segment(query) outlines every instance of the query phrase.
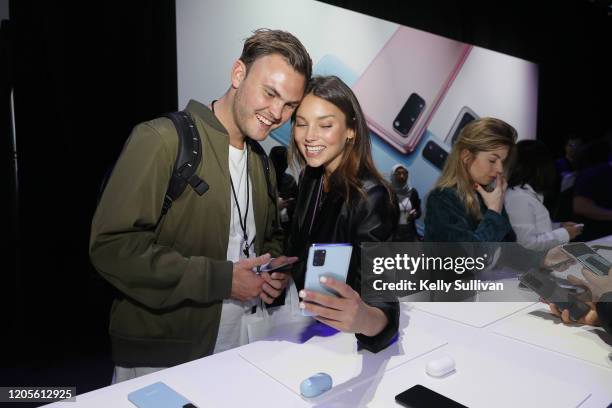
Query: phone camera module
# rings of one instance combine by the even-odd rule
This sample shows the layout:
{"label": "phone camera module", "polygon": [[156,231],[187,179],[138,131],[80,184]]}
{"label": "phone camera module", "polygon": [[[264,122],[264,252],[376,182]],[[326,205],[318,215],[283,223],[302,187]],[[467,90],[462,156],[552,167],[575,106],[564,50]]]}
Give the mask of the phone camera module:
{"label": "phone camera module", "polygon": [[412,93],[408,98],[406,102],[392,123],[395,130],[405,137],[409,134],[411,130],[425,108],[425,102],[423,98],[416,93]]}
{"label": "phone camera module", "polygon": [[313,266],[323,266],[325,263],[326,254],[326,250],[315,250],[313,260]]}

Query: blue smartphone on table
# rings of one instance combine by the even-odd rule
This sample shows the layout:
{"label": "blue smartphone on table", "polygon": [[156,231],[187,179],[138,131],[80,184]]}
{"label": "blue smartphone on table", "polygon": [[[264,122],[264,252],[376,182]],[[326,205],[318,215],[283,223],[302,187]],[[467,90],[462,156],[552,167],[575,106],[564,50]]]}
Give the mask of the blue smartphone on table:
{"label": "blue smartphone on table", "polygon": [[184,397],[162,382],[157,382],[132,392],[128,394],[128,400],[139,408],[198,408]]}
{"label": "blue smartphone on table", "polygon": [[[345,282],[347,277],[352,251],[352,245],[346,243],[324,244],[317,243],[312,245],[309,249],[304,289],[328,295],[338,296],[338,294],[320,282],[320,278],[323,276],[332,278],[338,281]],[[306,316],[312,316],[313,314],[302,309],[302,314]]]}

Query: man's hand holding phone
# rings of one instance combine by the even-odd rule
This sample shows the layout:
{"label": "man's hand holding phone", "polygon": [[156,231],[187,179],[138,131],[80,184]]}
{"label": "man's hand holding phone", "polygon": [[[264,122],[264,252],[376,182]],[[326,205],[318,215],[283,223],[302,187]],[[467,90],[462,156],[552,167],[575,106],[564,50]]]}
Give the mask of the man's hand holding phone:
{"label": "man's hand holding phone", "polygon": [[[560,317],[565,324],[576,324],[574,323],[596,326],[600,325],[599,320],[594,302],[602,295],[600,293],[598,297],[596,297],[591,288],[595,289],[595,287],[587,282],[575,277],[569,274],[567,280],[573,285],[584,288],[585,292],[578,297],[589,307],[589,311],[579,319],[575,321],[571,319],[569,311],[568,309],[560,310],[555,304],[543,301],[548,304],[552,314],[558,317]],[[601,278],[584,268],[582,270],[582,274],[586,277],[591,275],[597,278]]]}
{"label": "man's hand holding phone", "polygon": [[246,301],[259,296],[262,291],[263,279],[259,276],[253,273],[253,269],[270,262],[270,254],[264,254],[264,255],[254,258],[243,259],[233,264],[231,293],[230,298],[242,301]]}
{"label": "man's hand holding phone", "polygon": [[608,272],[608,274],[604,276],[600,276],[594,273],[586,268],[582,268],[582,273],[585,279],[586,280],[581,282],[591,291],[592,297],[593,302],[598,302],[604,293],[612,292],[612,267]]}
{"label": "man's hand holding phone", "polygon": [[259,267],[258,273],[264,281],[260,295],[260,297],[265,303],[269,304],[273,303],[276,298],[281,295],[283,291],[287,286],[289,281],[290,273],[294,264],[298,261],[298,257],[281,256],[273,259],[268,263]]}

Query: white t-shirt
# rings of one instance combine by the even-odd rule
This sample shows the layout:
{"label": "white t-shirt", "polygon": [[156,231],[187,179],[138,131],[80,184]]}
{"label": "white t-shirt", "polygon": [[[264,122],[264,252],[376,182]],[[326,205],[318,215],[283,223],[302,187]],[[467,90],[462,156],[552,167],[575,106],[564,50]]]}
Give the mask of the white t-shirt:
{"label": "white t-shirt", "polygon": [[[249,185],[249,205],[246,225],[249,245],[249,257],[255,257],[254,244],[252,245],[256,232],[253,204],[253,193],[252,184],[246,172],[247,156],[246,148],[241,150],[229,145],[229,170],[238,201],[243,222],[247,203],[247,181]],[[256,301],[243,302],[232,299],[224,299],[223,304],[219,329],[214,351],[216,353],[243,345],[241,341],[241,333],[244,317],[250,315],[252,308],[256,303]],[[234,262],[246,258],[243,252],[244,246],[244,235],[240,223],[240,217],[237,206],[230,186],[230,196],[229,196],[231,212],[227,256],[227,260]]]}
{"label": "white t-shirt", "polygon": [[570,239],[569,234],[565,228],[553,228],[549,212],[543,204],[543,196],[536,193],[528,183],[524,187],[516,186],[507,190],[505,194],[505,208],[519,244],[528,249],[539,251],[544,251],[556,246],[567,243]]}

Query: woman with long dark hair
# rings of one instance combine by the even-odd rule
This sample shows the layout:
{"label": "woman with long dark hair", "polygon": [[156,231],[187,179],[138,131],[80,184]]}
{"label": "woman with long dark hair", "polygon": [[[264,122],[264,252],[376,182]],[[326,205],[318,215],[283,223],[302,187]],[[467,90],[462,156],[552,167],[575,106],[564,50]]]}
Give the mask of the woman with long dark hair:
{"label": "woman with long dark hair", "polygon": [[314,314],[316,319],[341,331],[355,333],[361,346],[375,352],[388,346],[398,330],[399,312],[398,302],[366,302],[360,295],[362,278],[360,243],[391,241],[398,221],[398,209],[395,196],[373,163],[368,129],[358,101],[350,88],[335,76],[313,78],[307,87],[304,98],[293,116],[293,136],[289,155],[296,161],[302,170],[288,253],[306,261],[309,247],[314,243],[351,243],[353,249],[346,283],[329,278],[323,284],[338,293],[338,297],[324,295],[303,289],[305,276],[306,262],[300,263],[293,272],[293,278],[302,298],[301,307]]}
{"label": "woman with long dark hair", "polygon": [[553,229],[550,215],[543,203],[544,195],[555,187],[555,169],[552,156],[542,141],[532,140],[524,140],[516,144],[516,159],[512,167],[509,179],[509,187],[505,196],[505,208],[508,214],[511,225],[517,237],[517,242],[527,249],[543,251],[568,242],[581,233],[582,228],[573,222],[565,222],[559,227]]}

